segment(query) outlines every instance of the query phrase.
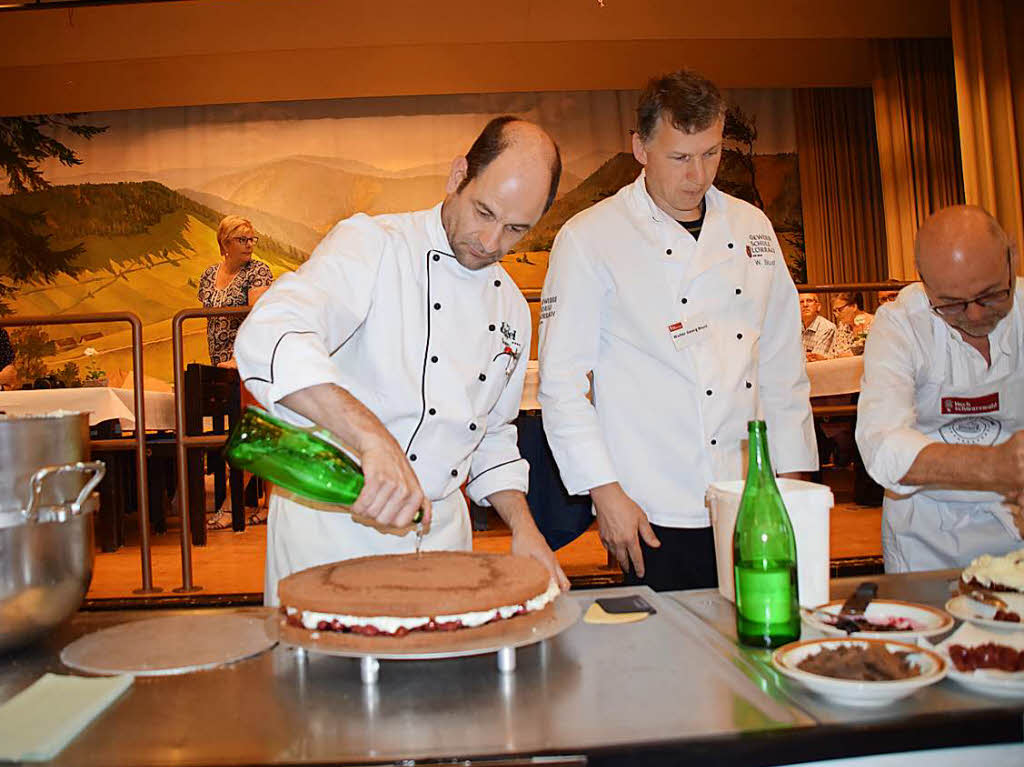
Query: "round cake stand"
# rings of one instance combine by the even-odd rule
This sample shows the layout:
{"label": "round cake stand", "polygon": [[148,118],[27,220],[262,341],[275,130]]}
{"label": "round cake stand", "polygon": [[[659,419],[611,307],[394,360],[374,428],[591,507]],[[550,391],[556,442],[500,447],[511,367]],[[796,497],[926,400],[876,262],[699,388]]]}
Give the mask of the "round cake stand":
{"label": "round cake stand", "polygon": [[414,652],[396,652],[376,653],[346,648],[336,643],[346,635],[332,635],[332,646],[324,645],[313,638],[316,632],[312,632],[308,640],[297,642],[282,637],[279,631],[281,617],[278,613],[267,620],[266,629],[270,638],[295,648],[298,663],[305,667],[309,652],[358,659],[360,663],[360,674],[363,685],[374,685],[378,682],[381,660],[408,661],[447,659],[495,653],[499,672],[509,674],[516,670],[516,650],[553,637],[575,624],[579,619],[581,612],[577,602],[561,594],[552,604],[552,616],[543,622],[519,630],[511,619],[508,632],[502,638],[466,639],[458,636],[458,632],[436,632],[437,649],[420,649]]}

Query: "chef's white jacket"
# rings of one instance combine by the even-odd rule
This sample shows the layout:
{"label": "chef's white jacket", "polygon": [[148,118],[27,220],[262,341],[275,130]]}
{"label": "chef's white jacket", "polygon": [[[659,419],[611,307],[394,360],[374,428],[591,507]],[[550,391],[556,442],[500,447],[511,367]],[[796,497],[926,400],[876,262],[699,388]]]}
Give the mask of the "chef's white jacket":
{"label": "chef's white jacket", "polygon": [[[302,426],[310,422],[279,403],[288,394],[317,384],[333,383],[347,390],[372,411],[403,447],[433,507],[433,522],[423,541],[424,549],[471,548],[471,531],[460,487],[467,479],[466,492],[476,503],[487,505],[487,496],[502,489],[528,490],[528,464],[519,455],[515,425],[530,348],[531,327],[529,310],[519,288],[498,264],[473,272],[456,261],[442,226],[439,205],[427,211],[371,217],[359,214],[336,225],[297,271],[280,277],[254,307],[240,329],[234,350],[242,380],[259,402],[275,415]],[[274,604],[277,579],[304,567],[371,553],[396,553],[413,550],[416,537],[408,531],[384,533],[347,513],[337,513],[275,490],[269,518],[266,599]]]}
{"label": "chef's white jacket", "polygon": [[880,307],[868,335],[859,403],[856,439],[868,473],[888,490],[883,505],[883,554],[888,572],[963,567],[981,553],[1002,554],[1020,547],[1020,536],[1002,494],[905,485],[900,482],[924,447],[933,443],[993,445],[1006,441],[1016,431],[1024,428],[1024,288],[1016,287],[1014,307],[989,336],[991,364],[931,309],[921,284],[905,287],[895,301]]}
{"label": "chef's white jacket", "polygon": [[[652,523],[672,527],[703,527],[709,524],[704,496],[710,481],[743,478],[748,420],[765,418],[774,467],[779,472],[814,470],[817,465],[797,294],[769,220],[757,208],[712,188],[706,194],[706,215],[698,241],[651,200],[642,172],[635,182],[566,222],[554,242],[542,297],[540,332],[540,400],[546,434],[568,491],[574,495],[616,480],[644,510]],[[589,371],[593,373],[592,403],[587,399]]]}

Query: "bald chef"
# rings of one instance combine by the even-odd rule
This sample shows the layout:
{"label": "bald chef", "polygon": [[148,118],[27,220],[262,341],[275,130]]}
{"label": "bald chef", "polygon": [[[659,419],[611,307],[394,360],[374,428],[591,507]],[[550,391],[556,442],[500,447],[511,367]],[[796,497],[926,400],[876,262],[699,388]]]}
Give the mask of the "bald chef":
{"label": "bald chef", "polygon": [[1007,235],[987,212],[974,206],[955,206],[938,211],[921,226],[914,250],[921,281],[903,289],[896,300],[879,308],[866,346],[856,436],[867,470],[887,491],[883,506],[883,553],[887,572],[962,567],[982,553],[1003,554],[1020,546],[1020,505],[1024,474],[1024,303],[1016,275],[1017,258]]}
{"label": "bald chef", "polygon": [[[717,87],[698,74],[684,70],[651,81],[640,98],[632,153],[645,168],[633,183],[568,221],[555,240],[542,296],[539,398],[547,437],[569,493],[591,495],[604,544],[627,572],[628,582],[641,582],[658,590],[708,587],[717,583],[714,545],[704,498],[710,481],[743,478],[742,449],[749,419],[766,418],[774,468],[784,473],[814,470],[817,464],[797,294],[771,224],[760,210],[713,187],[722,149],[725,106]],[[593,402],[586,399],[592,372]]]}
{"label": "bald chef", "polygon": [[276,605],[276,581],[306,567],[367,554],[411,552],[416,542],[410,525],[417,510],[424,509],[424,549],[471,549],[471,530],[461,485],[476,503],[492,506],[512,529],[512,552],[536,557],[566,589],[569,584],[533,521],[525,500],[529,467],[519,454],[515,426],[530,347],[530,314],[522,294],[498,262],[552,203],[562,165],[556,144],[537,126],[508,116],[490,121],[467,154],[454,160],[443,202],[426,211],[371,217],[359,214],[336,225],[297,271],[280,278],[257,303],[239,331],[234,351],[244,383],[271,412],[296,424],[324,426],[360,456],[366,485],[347,515],[275,489],[270,503],[264,601]]}

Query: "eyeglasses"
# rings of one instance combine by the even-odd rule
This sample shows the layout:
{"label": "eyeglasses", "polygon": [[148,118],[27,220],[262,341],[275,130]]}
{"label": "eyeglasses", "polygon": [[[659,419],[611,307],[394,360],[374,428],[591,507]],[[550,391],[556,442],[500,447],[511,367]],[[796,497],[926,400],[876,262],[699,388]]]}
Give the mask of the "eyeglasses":
{"label": "eyeglasses", "polygon": [[937,305],[931,305],[931,309],[937,314],[946,317],[955,316],[965,313],[969,305],[976,304],[984,308],[990,308],[998,306],[1005,302],[1013,290],[1014,282],[1010,249],[1007,248],[1007,266],[1009,274],[1009,288],[997,290],[969,300],[960,301]]}
{"label": "eyeglasses", "polygon": [[254,246],[259,242],[259,236],[245,237],[239,236],[231,238],[233,241],[237,242],[242,245],[250,244]]}

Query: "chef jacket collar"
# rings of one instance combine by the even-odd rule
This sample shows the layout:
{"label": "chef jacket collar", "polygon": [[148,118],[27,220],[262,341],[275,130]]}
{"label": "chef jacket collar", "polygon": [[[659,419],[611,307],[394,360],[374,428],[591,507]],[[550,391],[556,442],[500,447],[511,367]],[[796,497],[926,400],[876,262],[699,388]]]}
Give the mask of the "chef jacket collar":
{"label": "chef jacket collar", "polygon": [[[705,213],[700,242],[693,258],[689,263],[685,279],[690,282],[701,273],[730,258],[739,249],[727,248],[735,242],[726,212],[727,202],[722,192],[711,186],[705,195]],[[629,189],[629,199],[632,207],[642,221],[650,222],[656,228],[664,246],[666,236],[669,244],[688,234],[677,221],[658,206],[648,192],[646,186],[646,173],[643,169]]]}
{"label": "chef jacket collar", "polygon": [[431,250],[447,257],[448,261],[452,267],[451,272],[457,276],[466,278],[475,279],[493,278],[499,262],[477,270],[472,270],[465,267],[455,258],[454,252],[448,240],[447,235],[442,223],[441,214],[443,202],[430,209],[427,219],[427,226],[428,240]]}
{"label": "chef jacket collar", "polygon": [[[660,208],[650,195],[646,187],[646,172],[644,168],[632,184],[630,190],[630,199],[637,210],[643,213],[653,221],[659,223],[669,223],[676,227],[680,226],[675,219]],[[705,213],[704,226],[708,224],[710,219],[719,217],[724,211],[726,203],[721,192],[712,185],[705,195]]]}
{"label": "chef jacket collar", "polygon": [[441,212],[443,201],[434,206],[429,212],[427,228],[430,247],[434,250],[454,258],[454,252],[450,245],[441,220]]}

